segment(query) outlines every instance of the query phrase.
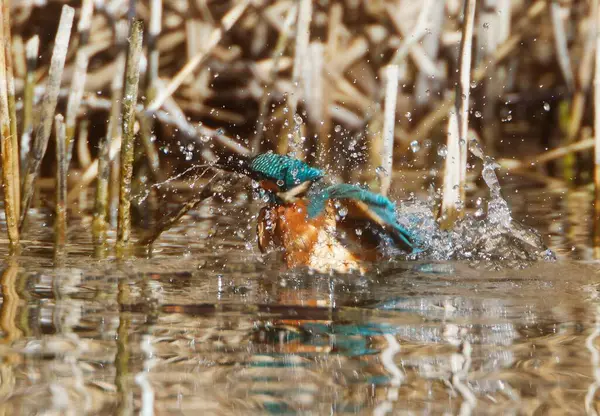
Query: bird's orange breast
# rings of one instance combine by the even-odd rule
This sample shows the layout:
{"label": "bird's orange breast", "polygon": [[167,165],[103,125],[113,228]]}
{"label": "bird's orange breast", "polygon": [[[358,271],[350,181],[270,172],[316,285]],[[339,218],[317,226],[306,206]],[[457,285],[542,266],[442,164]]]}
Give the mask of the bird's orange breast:
{"label": "bird's orange breast", "polygon": [[336,220],[335,209],[330,203],[322,214],[314,218],[309,219],[306,212],[307,204],[301,200],[297,202],[281,205],[270,205],[261,209],[258,220],[258,240],[261,251],[266,252],[276,249],[282,249],[287,266],[291,268],[301,266],[307,266],[321,272],[328,272],[332,271],[347,272],[351,270],[357,270],[364,271],[361,256],[354,253],[344,247],[336,238]]}

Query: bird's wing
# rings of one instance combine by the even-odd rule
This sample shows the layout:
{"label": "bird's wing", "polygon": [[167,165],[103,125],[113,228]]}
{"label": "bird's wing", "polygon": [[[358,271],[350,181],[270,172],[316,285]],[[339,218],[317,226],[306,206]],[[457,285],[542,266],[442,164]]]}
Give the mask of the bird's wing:
{"label": "bird's wing", "polygon": [[314,217],[320,214],[329,200],[335,200],[339,202],[347,208],[347,212],[346,216],[351,219],[365,219],[378,226],[386,232],[400,248],[411,252],[415,247],[414,239],[411,233],[397,222],[395,208],[395,206],[389,199],[382,195],[373,193],[358,186],[349,184],[339,184],[328,187],[317,193],[311,195],[308,210],[308,217]]}

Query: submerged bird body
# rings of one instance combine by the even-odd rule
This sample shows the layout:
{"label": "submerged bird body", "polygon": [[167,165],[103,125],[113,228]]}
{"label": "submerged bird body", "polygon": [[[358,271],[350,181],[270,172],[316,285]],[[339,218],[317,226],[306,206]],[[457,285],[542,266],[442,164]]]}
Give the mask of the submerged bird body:
{"label": "submerged bird body", "polygon": [[379,260],[392,250],[413,253],[414,243],[411,234],[397,223],[395,206],[389,199],[355,185],[343,184],[325,186],[319,182],[324,176],[323,172],[291,157],[266,153],[245,162],[241,171],[257,181],[262,189],[267,193],[269,202],[260,211],[257,228],[259,249],[263,252],[280,250],[288,267],[306,266],[320,272],[335,272],[365,271],[368,263]]}

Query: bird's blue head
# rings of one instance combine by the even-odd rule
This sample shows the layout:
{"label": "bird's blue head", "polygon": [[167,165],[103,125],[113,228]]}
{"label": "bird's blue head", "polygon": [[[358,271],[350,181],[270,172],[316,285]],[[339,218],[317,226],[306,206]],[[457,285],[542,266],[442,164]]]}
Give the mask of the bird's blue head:
{"label": "bird's blue head", "polygon": [[286,155],[281,155],[273,153],[265,153],[257,156],[252,159],[249,167],[253,174],[260,179],[274,182],[278,190],[285,192],[307,181],[312,182],[320,180],[325,175],[322,170],[312,167],[302,161],[293,158]]}

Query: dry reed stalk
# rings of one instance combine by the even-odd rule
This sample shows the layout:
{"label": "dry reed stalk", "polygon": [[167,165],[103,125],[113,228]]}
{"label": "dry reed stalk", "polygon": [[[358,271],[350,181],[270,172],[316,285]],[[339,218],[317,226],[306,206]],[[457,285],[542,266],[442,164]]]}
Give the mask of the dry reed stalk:
{"label": "dry reed stalk", "polygon": [[552,0],[550,7],[552,21],[552,25],[555,44],[556,54],[558,58],[558,62],[566,84],[569,91],[573,91],[574,87],[574,78],[569,54],[564,22],[561,16],[563,8],[558,1]]}
{"label": "dry reed stalk", "polygon": [[80,13],[80,17],[77,28],[78,34],[79,43],[78,48],[78,52],[86,45],[88,44],[94,8],[94,0],[82,0],[81,10]]}
{"label": "dry reed stalk", "polygon": [[130,207],[131,203],[131,183],[133,172],[134,146],[135,132],[134,134],[135,116],[140,75],[140,62],[142,53],[143,31],[143,24],[140,20],[132,22],[129,39],[129,44],[122,109],[122,139],[120,163],[120,181],[117,238],[118,245],[123,248],[129,243],[131,231]]}
{"label": "dry reed stalk", "polygon": [[113,143],[113,138],[119,135],[118,129],[120,122],[122,92],[125,63],[125,54],[120,54],[118,58],[118,63],[117,70],[111,84],[111,100],[112,102],[106,135],[100,143],[98,159],[96,163],[97,169],[97,182],[95,196],[94,217],[92,229],[95,243],[101,243],[105,242],[109,211],[109,198],[110,164],[111,158],[110,153],[110,149]]}
{"label": "dry reed stalk", "polygon": [[311,135],[316,138],[316,159],[321,167],[328,167],[331,154],[331,147],[329,131],[325,130],[324,116],[326,112],[328,100],[325,94],[326,83],[325,80],[325,65],[324,61],[325,49],[323,42],[312,42],[309,46],[309,58],[306,62],[307,71],[310,75],[310,82],[306,83],[305,88],[307,112]]}
{"label": "dry reed stalk", "polygon": [[80,122],[78,130],[78,136],[77,151],[78,161],[81,168],[86,169],[92,164],[91,155],[88,145],[89,127],[89,121],[87,118],[83,118]]}
{"label": "dry reed stalk", "polygon": [[207,57],[221,40],[226,32],[230,30],[243,14],[251,1],[245,0],[239,4],[232,8],[222,19],[219,26],[212,31],[204,50],[198,53],[187,62],[186,64],[157,96],[148,106],[147,111],[151,113],[157,111],[163,104],[167,98],[171,96],[184,81],[198,66],[204,62]]}
{"label": "dry reed stalk", "polygon": [[284,21],[283,27],[279,34],[276,45],[271,55],[272,65],[267,84],[264,89],[259,104],[259,117],[257,121],[256,132],[251,144],[251,150],[254,155],[259,153],[265,127],[265,120],[269,111],[268,106],[270,94],[275,84],[279,67],[280,58],[283,54],[288,43],[289,36],[291,31],[292,24],[296,18],[297,7],[295,4],[289,11]]}
{"label": "dry reed stalk", "polygon": [[13,46],[14,74],[17,79],[24,80],[26,75],[26,68],[25,45],[22,36],[16,34],[13,38]]}
{"label": "dry reed stalk", "polygon": [[23,97],[23,119],[20,155],[21,166],[23,170],[27,170],[27,158],[29,154],[33,129],[33,107],[35,83],[35,72],[37,63],[39,48],[39,37],[36,35],[29,39],[26,44],[26,73]]}
{"label": "dry reed stalk", "polygon": [[77,52],[76,56],[75,69],[73,75],[67,103],[66,116],[66,128],[67,150],[67,165],[69,165],[72,157],[73,146],[76,126],[77,116],[81,103],[85,87],[88,63],[88,55],[84,49],[80,48]]}
{"label": "dry reed stalk", "polygon": [[77,29],[78,33],[78,43],[75,61],[75,67],[73,72],[71,85],[67,102],[66,119],[67,160],[67,166],[70,164],[72,157],[77,116],[85,88],[89,55],[85,47],[88,43],[89,39],[94,7],[93,0],[82,0],[82,5]]}
{"label": "dry reed stalk", "polygon": [[[494,0],[492,7],[488,3],[479,15],[479,22],[489,22],[489,28],[478,24],[476,54],[476,61],[479,65],[486,57],[494,55],[498,46],[507,39],[510,34],[512,0]],[[495,122],[497,118],[498,102],[494,100],[487,100],[481,111],[483,119],[482,132],[488,155],[492,155],[495,151],[495,145],[499,139],[500,130]],[[482,80],[483,93],[484,97],[494,97],[501,96],[510,74],[505,65],[497,65],[490,63],[495,66],[487,71],[494,76]]]}
{"label": "dry reed stalk", "polygon": [[[589,91],[593,76],[594,55],[596,32],[598,28],[596,16],[599,8],[599,0],[592,0],[589,21],[590,22],[587,33],[583,53],[579,67],[577,88],[571,104],[567,132],[566,143],[569,144],[576,140],[580,130],[586,105],[587,94]],[[565,158],[563,169],[563,179],[569,182],[573,182],[577,173],[576,170],[576,156],[571,154]]]}
{"label": "dry reed stalk", "polygon": [[[7,81],[8,81],[6,54],[6,47],[0,47],[0,123],[2,166],[2,184],[4,195],[4,206],[9,240],[12,249],[17,249],[19,242],[18,215],[16,198],[17,194],[16,185],[14,179],[17,174],[15,171],[15,165],[18,170],[18,163],[14,162],[15,155],[19,156],[14,150],[14,142],[11,135],[11,123]],[[0,9],[2,16],[0,23],[3,27],[0,30],[0,44],[4,46],[7,39],[5,39],[6,33],[4,26],[9,23],[6,17],[6,11],[4,5]]]}
{"label": "dry reed stalk", "polygon": [[388,195],[391,185],[393,162],[394,136],[397,98],[398,94],[399,76],[399,67],[396,65],[390,65],[384,68],[385,91],[384,120],[381,151],[380,157],[382,172],[380,191],[381,195]]}
{"label": "dry reed stalk", "polygon": [[[430,29],[429,33],[422,41],[423,50],[429,58],[435,60],[438,56],[440,45],[440,41],[444,26],[444,22],[446,18],[445,7],[445,2],[434,2],[431,9],[428,14],[427,24]],[[419,107],[429,102],[431,95],[439,92],[442,85],[444,77],[436,79],[432,79],[430,75],[422,71],[419,71],[415,85],[415,102]]]}
{"label": "dry reed stalk", "polygon": [[[459,75],[458,91],[455,104],[455,114],[450,114],[448,132],[448,152],[444,174],[444,181],[441,211],[441,226],[447,229],[452,228],[456,219],[464,215],[465,191],[467,164],[468,124],[471,74],[472,48],[476,4],[476,0],[465,0],[463,11],[464,19],[459,54]],[[454,126],[454,116],[456,116],[456,122],[458,126],[458,135]],[[458,195],[455,194],[458,185]],[[458,154],[454,154],[458,148]]]}
{"label": "dry reed stalk", "polygon": [[36,132],[35,141],[31,152],[24,181],[22,206],[20,222],[20,227],[24,223],[33,195],[36,180],[39,173],[41,162],[46,151],[50,134],[59,91],[66,56],[70,39],[70,34],[74,16],[74,9],[65,5],[62,9],[60,20],[56,37],[49,70],[47,87],[44,95],[41,113],[41,120]]}
{"label": "dry reed stalk", "polygon": [[152,101],[155,97],[157,88],[156,81],[158,80],[159,62],[160,51],[156,47],[157,40],[161,32],[162,7],[162,0],[150,0],[150,19],[147,39],[148,59],[147,80],[146,84],[147,90],[146,94],[147,100]]}
{"label": "dry reed stalk", "polygon": [[16,103],[12,44],[10,10],[9,0],[3,0],[2,4],[3,10],[3,20],[5,57],[8,106],[10,118],[10,131],[11,145],[13,154],[12,158],[13,168],[13,186],[14,194],[15,212],[20,213],[20,187],[19,144],[19,140],[17,128]]}
{"label": "dry reed stalk", "polygon": [[[525,34],[530,34],[531,27],[531,21],[539,16],[546,10],[547,4],[546,0],[537,0],[530,6],[525,14],[516,24],[512,35],[497,48],[492,56],[484,59],[483,61],[473,72],[472,80],[477,83],[481,82],[488,72],[490,68],[493,68],[505,59],[514,50],[519,46],[522,39]],[[448,96],[437,104],[434,110],[427,114],[411,132],[411,137],[415,140],[420,141],[428,137],[433,129],[445,118],[455,102],[455,93],[447,95]]]}
{"label": "dry reed stalk", "polygon": [[67,153],[66,130],[63,116],[58,113],[55,117],[56,160],[56,195],[55,218],[55,247],[57,253],[62,253],[65,248],[67,240],[67,208],[66,204],[67,188],[67,182],[68,162]]}
{"label": "dry reed stalk", "polygon": [[[594,91],[594,170],[594,220],[593,243],[594,259],[600,259],[600,31],[596,31],[595,42],[596,46],[595,51]],[[596,9],[596,15],[595,17],[597,28],[600,27],[600,10]]]}
{"label": "dry reed stalk", "polygon": [[[277,147],[278,154],[285,154],[290,150],[294,152],[297,157],[303,158],[302,147],[303,144],[300,139],[301,134],[300,129],[295,120],[297,113],[301,92],[309,80],[306,75],[302,76],[308,63],[308,51],[310,35],[310,26],[312,18],[312,0],[300,0],[297,17],[295,51],[294,61],[292,71],[292,90],[288,96],[288,122],[295,134],[292,134],[292,144],[287,140],[288,136],[281,133]],[[307,98],[304,94],[303,99]]]}

